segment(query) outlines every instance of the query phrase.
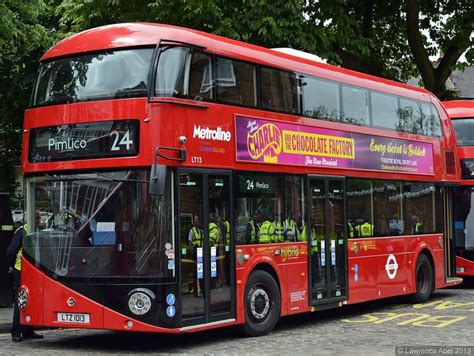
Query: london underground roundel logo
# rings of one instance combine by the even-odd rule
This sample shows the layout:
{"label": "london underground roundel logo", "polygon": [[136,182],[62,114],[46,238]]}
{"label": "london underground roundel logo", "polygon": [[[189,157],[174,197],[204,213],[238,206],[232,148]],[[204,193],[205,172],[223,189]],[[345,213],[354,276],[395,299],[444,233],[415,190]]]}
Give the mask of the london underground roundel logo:
{"label": "london underground roundel logo", "polygon": [[394,279],[396,276],[398,268],[398,264],[396,258],[392,253],[391,255],[389,255],[386,262],[385,269],[387,273],[387,275],[390,279]]}

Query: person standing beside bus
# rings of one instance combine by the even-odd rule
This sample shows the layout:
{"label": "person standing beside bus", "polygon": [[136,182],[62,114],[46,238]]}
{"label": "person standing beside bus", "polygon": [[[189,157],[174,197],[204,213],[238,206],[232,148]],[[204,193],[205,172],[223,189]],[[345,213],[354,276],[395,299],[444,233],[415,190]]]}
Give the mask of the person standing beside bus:
{"label": "person standing beside bus", "polygon": [[[14,290],[15,292],[13,320],[11,330],[11,334],[13,342],[19,342],[25,339],[42,339],[44,335],[37,334],[34,330],[32,326],[22,325],[20,323],[20,314],[17,295],[21,284],[21,268],[22,246],[24,236],[27,234],[28,226],[25,224],[16,230],[14,236],[7,249],[6,255],[10,268],[9,272],[14,274]],[[41,224],[39,213],[35,216],[37,227]]]}

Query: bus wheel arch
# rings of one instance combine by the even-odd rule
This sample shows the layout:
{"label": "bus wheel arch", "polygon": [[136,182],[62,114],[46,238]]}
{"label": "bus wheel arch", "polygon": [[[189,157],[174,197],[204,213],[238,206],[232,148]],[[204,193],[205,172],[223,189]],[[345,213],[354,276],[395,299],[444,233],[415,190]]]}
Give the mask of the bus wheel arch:
{"label": "bus wheel arch", "polygon": [[275,271],[271,265],[264,263],[260,263],[251,272],[245,286],[243,306],[244,305],[245,322],[242,326],[242,331],[249,336],[262,336],[267,334],[273,330],[280,317],[281,311],[281,290],[278,277]]}
{"label": "bus wheel arch", "polygon": [[430,251],[425,248],[421,250],[417,257],[414,270],[415,292],[411,297],[412,301],[416,303],[424,303],[429,299],[435,288],[435,267],[433,257]]}

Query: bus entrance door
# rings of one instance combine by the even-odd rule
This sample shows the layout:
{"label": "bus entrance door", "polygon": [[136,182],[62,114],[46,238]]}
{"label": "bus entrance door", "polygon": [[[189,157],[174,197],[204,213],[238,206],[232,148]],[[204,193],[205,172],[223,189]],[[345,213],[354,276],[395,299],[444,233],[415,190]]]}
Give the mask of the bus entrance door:
{"label": "bus entrance door", "polygon": [[345,224],[344,197],[344,178],[331,178],[309,177],[309,213],[311,228],[309,243],[310,252],[309,257],[309,281],[311,305],[316,305],[341,301],[347,299],[347,269],[346,265],[347,257],[346,247],[347,243]]}
{"label": "bus entrance door", "polygon": [[232,242],[230,237],[232,233],[231,198],[231,175],[227,172],[192,170],[178,170],[179,218],[178,231],[179,235],[180,267],[182,324],[184,328],[190,328],[209,323],[226,322],[233,318],[232,297],[231,289],[233,276],[232,272]]}

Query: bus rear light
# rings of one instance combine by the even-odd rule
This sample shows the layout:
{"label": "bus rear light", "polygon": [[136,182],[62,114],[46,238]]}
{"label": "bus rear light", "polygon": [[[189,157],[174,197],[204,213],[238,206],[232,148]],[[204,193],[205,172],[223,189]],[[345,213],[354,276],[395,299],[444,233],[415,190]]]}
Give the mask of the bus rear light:
{"label": "bus rear light", "polygon": [[26,308],[28,301],[28,294],[27,289],[22,287],[22,288],[19,289],[17,298],[18,306],[21,310],[24,310]]}
{"label": "bus rear light", "polygon": [[31,320],[31,318],[28,314],[25,318],[26,323],[27,322],[30,322]]}

